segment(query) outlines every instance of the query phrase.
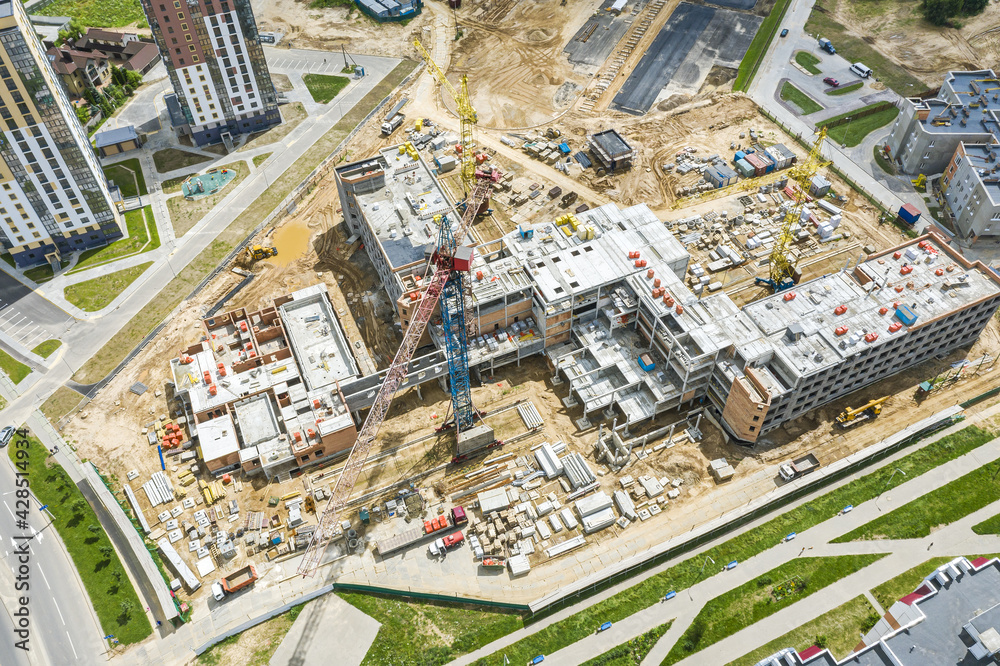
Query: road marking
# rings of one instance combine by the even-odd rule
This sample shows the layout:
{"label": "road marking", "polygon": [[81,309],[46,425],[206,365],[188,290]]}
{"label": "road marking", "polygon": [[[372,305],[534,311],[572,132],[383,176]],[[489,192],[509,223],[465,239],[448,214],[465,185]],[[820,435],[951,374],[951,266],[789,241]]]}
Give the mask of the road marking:
{"label": "road marking", "polygon": [[69,643],[74,654],[74,658],[79,661],[79,658],[74,646],[71,638],[68,632],[67,630],[66,633]]}
{"label": "road marking", "polygon": [[[48,589],[51,590],[51,588],[43,571],[40,564],[38,566],[39,572],[40,572],[45,583]],[[60,613],[60,617],[62,618],[61,611]],[[55,601],[53,598],[53,603],[55,603]],[[57,607],[56,605],[57,609],[58,611],[58,605]],[[65,622],[62,623],[65,625]]]}
{"label": "road marking", "polygon": [[12,518],[16,518],[15,517],[12,511],[6,501],[5,499],[3,502],[3,503],[5,507],[6,507]]}
{"label": "road marking", "polygon": [[55,606],[62,622],[64,626],[66,625],[65,621],[63,617],[60,609],[55,599],[53,599],[53,603]]}

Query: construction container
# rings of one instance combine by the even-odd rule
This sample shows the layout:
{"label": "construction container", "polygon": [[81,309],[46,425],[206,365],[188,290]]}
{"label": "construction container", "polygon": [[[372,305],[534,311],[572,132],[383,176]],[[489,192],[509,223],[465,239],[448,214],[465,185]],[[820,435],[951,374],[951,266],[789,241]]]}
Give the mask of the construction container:
{"label": "construction container", "polygon": [[453,170],[457,165],[458,161],[455,156],[449,155],[445,155],[443,156],[435,157],[434,161],[438,168],[439,172],[444,173]]}
{"label": "construction container", "polygon": [[831,185],[830,181],[821,175],[817,174],[810,180],[809,194],[815,197],[823,197],[830,191]]}
{"label": "construction container", "polygon": [[746,178],[753,177],[755,172],[754,168],[746,159],[742,158],[736,162],[736,168],[740,175]]}
{"label": "construction container", "polygon": [[737,173],[732,169],[725,165],[711,166],[705,171],[704,175],[707,181],[712,184],[717,188],[721,188],[735,183],[738,179]]}
{"label": "construction container", "polygon": [[898,215],[898,220],[903,223],[913,227],[920,218],[920,211],[913,203],[907,203],[899,208]]}
{"label": "construction container", "polygon": [[767,171],[768,163],[755,154],[747,154],[744,160],[754,168],[754,175],[759,177],[764,175]]}

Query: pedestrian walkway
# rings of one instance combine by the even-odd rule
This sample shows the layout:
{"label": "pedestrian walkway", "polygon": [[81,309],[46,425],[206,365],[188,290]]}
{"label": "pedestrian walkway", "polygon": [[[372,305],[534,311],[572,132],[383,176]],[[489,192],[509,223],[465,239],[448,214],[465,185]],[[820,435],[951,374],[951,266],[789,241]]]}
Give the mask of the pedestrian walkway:
{"label": "pedestrian walkway", "polygon": [[269,666],[287,666],[299,664],[318,664],[331,662],[331,656],[336,655],[335,663],[346,665],[361,664],[367,652],[374,641],[381,625],[375,620],[334,594],[328,594],[308,603],[299,615],[275,652],[269,662]]}

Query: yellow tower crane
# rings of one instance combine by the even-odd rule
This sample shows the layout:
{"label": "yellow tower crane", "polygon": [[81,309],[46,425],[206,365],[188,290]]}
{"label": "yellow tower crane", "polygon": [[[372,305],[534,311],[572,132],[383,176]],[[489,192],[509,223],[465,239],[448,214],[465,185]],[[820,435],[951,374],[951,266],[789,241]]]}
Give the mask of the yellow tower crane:
{"label": "yellow tower crane", "polygon": [[798,278],[794,261],[789,252],[793,237],[793,228],[798,222],[812,179],[820,168],[830,163],[822,158],[821,149],[827,133],[825,126],[819,133],[806,159],[789,169],[789,178],[798,184],[794,205],[789,208],[782,223],[782,227],[769,258],[769,278],[756,278],[755,282],[770,287],[774,293],[790,288],[796,283]]}
{"label": "yellow tower crane", "polygon": [[475,147],[474,128],[478,121],[477,113],[472,104],[468,86],[467,76],[463,75],[460,82],[458,91],[448,80],[443,72],[420,42],[415,39],[413,43],[424,59],[428,70],[441,85],[446,89],[457,105],[461,128],[461,175],[466,196],[473,189],[476,167],[474,151]]}

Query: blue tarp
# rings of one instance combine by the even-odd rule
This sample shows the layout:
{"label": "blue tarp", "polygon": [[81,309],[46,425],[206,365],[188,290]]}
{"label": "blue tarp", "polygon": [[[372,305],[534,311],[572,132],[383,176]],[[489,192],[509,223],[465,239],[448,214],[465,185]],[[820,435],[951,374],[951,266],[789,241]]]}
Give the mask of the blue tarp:
{"label": "blue tarp", "polygon": [[592,167],[592,162],[583,151],[575,153],[574,157],[579,164],[585,169]]}

